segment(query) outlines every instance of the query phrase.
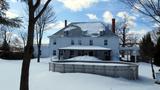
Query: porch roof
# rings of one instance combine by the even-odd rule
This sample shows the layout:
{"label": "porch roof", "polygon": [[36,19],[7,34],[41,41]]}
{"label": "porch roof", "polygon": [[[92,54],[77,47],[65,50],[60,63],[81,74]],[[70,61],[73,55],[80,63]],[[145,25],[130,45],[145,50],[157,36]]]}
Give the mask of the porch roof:
{"label": "porch roof", "polygon": [[59,50],[112,50],[109,48],[107,48],[99,46],[86,46],[78,45],[75,45],[71,46],[59,48]]}

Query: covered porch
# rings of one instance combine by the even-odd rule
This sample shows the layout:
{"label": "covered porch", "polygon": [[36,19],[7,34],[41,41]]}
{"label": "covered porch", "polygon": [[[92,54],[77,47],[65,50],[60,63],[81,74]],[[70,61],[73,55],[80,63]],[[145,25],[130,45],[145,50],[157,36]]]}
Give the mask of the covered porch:
{"label": "covered porch", "polygon": [[106,48],[98,46],[71,46],[67,47],[59,48],[59,52],[58,56],[59,60],[67,59],[72,58],[78,56],[83,56],[87,55],[89,56],[93,56],[100,59],[105,60],[111,60],[111,50],[110,48]]}

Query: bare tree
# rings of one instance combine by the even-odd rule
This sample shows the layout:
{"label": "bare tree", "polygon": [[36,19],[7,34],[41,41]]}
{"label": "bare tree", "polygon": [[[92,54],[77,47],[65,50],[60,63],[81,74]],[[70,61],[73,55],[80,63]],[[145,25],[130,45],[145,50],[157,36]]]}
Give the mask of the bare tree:
{"label": "bare tree", "polygon": [[9,38],[7,34],[8,28],[6,26],[2,25],[0,27],[0,31],[2,32],[0,32],[2,36],[1,37],[3,41],[2,46],[2,48],[0,48],[4,51],[2,52],[5,52],[10,50],[9,42],[10,44],[10,35]]}
{"label": "bare tree", "polygon": [[27,46],[26,45],[27,39],[27,32],[23,31],[19,31],[20,38],[21,38],[23,43],[23,47]]}
{"label": "bare tree", "polygon": [[132,34],[128,34],[127,44],[131,46],[136,45],[134,44],[139,44],[140,38],[139,40],[140,36],[139,34],[131,33]]}
{"label": "bare tree", "polygon": [[158,43],[157,42],[159,35],[160,27],[156,27],[150,32],[151,36],[151,37],[154,43]]}
{"label": "bare tree", "polygon": [[[128,35],[129,37],[128,32],[130,27],[128,21],[129,23],[129,16],[125,15],[124,14],[124,18],[120,21],[122,22],[118,22],[116,26],[116,33],[120,38],[120,45],[123,47],[127,46],[128,42],[127,44],[128,40]],[[123,58],[124,57],[124,53],[126,52],[122,51],[121,53]]]}
{"label": "bare tree", "polygon": [[29,90],[29,71],[30,63],[33,51],[33,43],[34,35],[35,25],[37,21],[41,16],[46,9],[49,4],[51,1],[52,0],[48,0],[42,4],[44,4],[44,5],[40,11],[40,12],[35,15],[36,10],[39,8],[42,2],[42,0],[21,0],[24,1],[27,3],[28,9],[29,12],[27,13],[29,14],[28,17],[29,21],[28,22],[28,30],[27,43],[24,51],[24,55],[22,65],[21,74],[20,89],[21,90]]}
{"label": "bare tree", "polygon": [[[40,62],[41,50],[42,39],[43,37],[44,31],[49,30],[49,28],[47,28],[48,25],[55,22],[55,12],[54,12],[52,7],[50,6],[48,6],[40,18],[37,20],[35,28],[36,38],[38,51],[38,55],[37,62]],[[37,9],[36,13],[39,13],[41,8],[41,7]]]}
{"label": "bare tree", "polygon": [[154,21],[158,23],[159,26],[160,24],[160,0],[120,0],[132,8],[147,16],[151,17]]}

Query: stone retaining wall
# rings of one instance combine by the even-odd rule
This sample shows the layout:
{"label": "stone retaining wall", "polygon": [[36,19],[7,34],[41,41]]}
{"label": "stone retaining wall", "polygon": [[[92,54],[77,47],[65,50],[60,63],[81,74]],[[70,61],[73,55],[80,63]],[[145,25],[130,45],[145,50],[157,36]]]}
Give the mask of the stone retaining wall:
{"label": "stone retaining wall", "polygon": [[[97,65],[93,64],[95,65],[88,64],[90,65],[84,64],[73,64],[75,63],[70,64],[66,62],[65,63],[59,62],[50,62],[49,65],[49,70],[54,72],[69,73],[88,73],[101,75],[115,77],[122,77],[127,79],[134,80],[138,79],[138,65],[130,63],[118,62],[88,62],[91,63],[97,63]],[[107,65],[108,64],[112,63],[110,64],[114,63],[121,64],[127,64],[123,66],[124,65],[117,66]],[[102,65],[98,65],[98,63],[106,63],[106,65]],[[84,63],[86,63],[85,61]]]}

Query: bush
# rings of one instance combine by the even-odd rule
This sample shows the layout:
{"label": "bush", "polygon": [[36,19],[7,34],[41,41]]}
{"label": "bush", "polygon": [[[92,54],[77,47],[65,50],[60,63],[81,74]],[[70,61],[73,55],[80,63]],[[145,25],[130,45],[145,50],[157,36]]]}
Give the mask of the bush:
{"label": "bush", "polygon": [[21,52],[4,52],[2,53],[1,51],[0,57],[4,59],[8,59],[12,60],[10,59],[18,60],[19,59],[23,59],[23,54],[25,53]]}

